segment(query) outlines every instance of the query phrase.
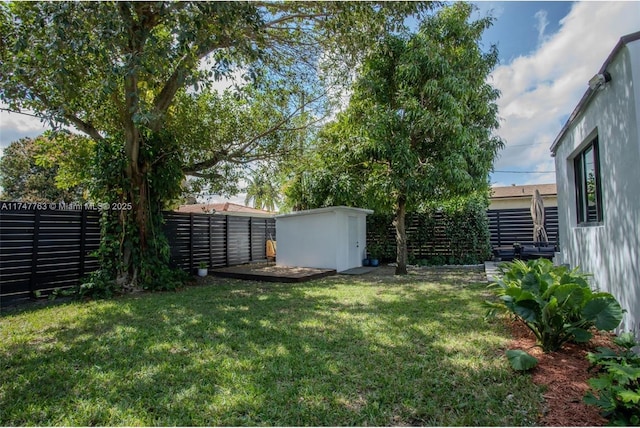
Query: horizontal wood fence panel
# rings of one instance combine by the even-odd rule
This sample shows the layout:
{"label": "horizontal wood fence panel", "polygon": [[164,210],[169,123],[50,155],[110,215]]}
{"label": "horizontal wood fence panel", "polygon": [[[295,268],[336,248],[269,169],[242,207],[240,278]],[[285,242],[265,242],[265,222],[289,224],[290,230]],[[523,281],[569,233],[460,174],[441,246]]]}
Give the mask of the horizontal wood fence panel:
{"label": "horizontal wood fence panel", "polygon": [[[80,280],[99,268],[98,260],[91,255],[100,246],[100,212],[91,210],[3,209],[0,213],[0,305],[6,304],[33,297],[36,292],[44,296],[56,289],[77,286]],[[163,229],[169,241],[171,264],[193,274],[201,261],[210,268],[221,267],[266,259],[266,239],[275,238],[275,220],[271,218],[238,217],[218,215],[165,212]]]}
{"label": "horizontal wood fence panel", "polygon": [[[487,210],[492,246],[510,246],[517,242],[529,242],[533,241],[533,222],[529,208],[520,208],[516,209]],[[544,226],[548,236],[550,243],[558,245],[558,212],[557,207],[545,207],[545,219]]]}
{"label": "horizontal wood fence panel", "polygon": [[[408,255],[416,259],[435,257],[447,258],[453,256],[455,251],[473,253],[470,244],[465,251],[465,243],[456,243],[456,250],[447,236],[444,215],[438,211],[430,216],[414,213],[407,214],[405,222]],[[373,225],[368,216],[367,233],[367,248],[382,247],[382,260],[395,260],[396,254],[396,245],[395,228],[390,219],[387,225],[383,228],[378,224]]]}
{"label": "horizontal wood fence panel", "polygon": [[[444,218],[441,214],[436,212],[431,218],[414,214],[408,214],[406,219],[407,247],[409,255],[417,259],[433,257],[450,257],[453,252],[451,243],[448,241]],[[490,242],[493,247],[500,246],[510,246],[515,242],[531,242],[533,238],[533,223],[529,208],[520,209],[488,210],[487,215],[490,238]],[[367,248],[382,246],[384,259],[391,260],[395,259],[395,229],[390,221],[386,228],[378,224],[372,225],[368,216],[367,237]],[[550,243],[558,245],[558,218],[557,207],[545,207],[545,227]],[[466,243],[461,243],[463,248]]]}

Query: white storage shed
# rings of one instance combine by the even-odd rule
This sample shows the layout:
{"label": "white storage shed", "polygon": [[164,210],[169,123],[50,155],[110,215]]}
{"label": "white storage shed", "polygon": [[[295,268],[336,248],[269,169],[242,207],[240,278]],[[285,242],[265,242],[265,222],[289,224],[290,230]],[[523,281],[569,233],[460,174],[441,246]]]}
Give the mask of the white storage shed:
{"label": "white storage shed", "polygon": [[320,268],[325,269],[334,269],[338,272],[361,266],[363,260],[366,256],[366,216],[374,211],[366,209],[338,206],[295,212],[276,216],[277,253],[276,262],[278,266]]}

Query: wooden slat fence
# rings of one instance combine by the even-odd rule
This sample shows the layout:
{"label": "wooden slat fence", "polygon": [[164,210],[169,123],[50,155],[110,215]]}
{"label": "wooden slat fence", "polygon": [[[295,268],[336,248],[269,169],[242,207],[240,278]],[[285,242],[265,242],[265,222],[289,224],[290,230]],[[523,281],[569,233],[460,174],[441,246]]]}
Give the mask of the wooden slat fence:
{"label": "wooden slat fence", "polygon": [[36,291],[46,294],[56,288],[70,287],[77,284],[78,279],[98,268],[98,261],[90,254],[99,247],[100,235],[99,216],[98,212],[85,210],[77,211],[35,210],[0,210],[0,298],[11,296],[21,297],[30,296]]}
{"label": "wooden slat fence", "polygon": [[[452,242],[452,238],[448,236],[445,215],[439,211],[428,215],[412,213],[407,215],[405,222],[406,226],[408,256],[416,260],[434,258],[440,258],[444,260],[448,260],[453,257],[459,258],[467,254],[474,254],[481,258],[481,245],[471,242]],[[389,261],[396,259],[396,244],[395,229],[390,218],[385,222],[376,221],[374,216],[368,216],[367,221],[367,250],[375,249],[383,255],[378,255],[382,260]]]}
{"label": "wooden slat fence", "polygon": [[[31,209],[15,203],[0,202],[0,227],[0,304],[32,297],[37,292],[45,297],[55,289],[75,286],[84,277],[98,268],[98,260],[91,255],[100,245],[100,213],[96,210],[85,209],[71,210],[48,209],[46,205]],[[266,239],[275,239],[275,220],[271,218],[165,212],[165,232],[169,240],[172,265],[192,273],[202,261],[213,268],[266,260]]]}
{"label": "wooden slat fence", "polygon": [[[518,208],[515,209],[488,210],[487,213],[489,220],[489,228],[491,235],[491,244],[493,247],[506,246],[510,246],[515,242],[531,242],[533,239],[533,223],[529,208]],[[558,241],[558,211],[557,207],[545,207],[545,228],[550,242],[557,245]]]}
{"label": "wooden slat fence", "polygon": [[274,218],[198,214],[170,212],[165,212],[165,232],[170,243],[172,264],[188,272],[196,269],[201,262],[205,262],[209,268],[225,267],[257,261],[266,260],[266,240],[276,237]]}
{"label": "wooden slat fence", "polygon": [[[406,220],[408,253],[415,259],[438,257],[446,259],[456,252],[465,254],[465,243],[453,243],[447,238],[444,214],[436,212],[429,218],[419,215],[409,214]],[[489,225],[491,247],[510,246],[515,242],[528,243],[533,240],[533,223],[529,208],[516,209],[488,210],[487,214]],[[390,221],[384,225],[371,222],[371,215],[367,220],[367,247],[378,246],[382,248],[383,260],[395,260],[395,230]],[[557,207],[545,207],[545,227],[551,244],[558,245],[558,216]],[[469,243],[467,248],[475,248]]]}

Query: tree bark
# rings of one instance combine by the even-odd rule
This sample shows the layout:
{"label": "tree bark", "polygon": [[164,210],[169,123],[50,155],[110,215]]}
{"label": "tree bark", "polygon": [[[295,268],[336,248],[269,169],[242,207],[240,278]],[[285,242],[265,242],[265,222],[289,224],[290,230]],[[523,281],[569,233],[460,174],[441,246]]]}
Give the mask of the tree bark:
{"label": "tree bark", "polygon": [[406,197],[403,195],[399,195],[397,199],[395,218],[393,223],[396,230],[396,240],[397,258],[396,262],[397,264],[395,272],[396,275],[407,275],[407,251],[406,228],[405,224],[406,208]]}

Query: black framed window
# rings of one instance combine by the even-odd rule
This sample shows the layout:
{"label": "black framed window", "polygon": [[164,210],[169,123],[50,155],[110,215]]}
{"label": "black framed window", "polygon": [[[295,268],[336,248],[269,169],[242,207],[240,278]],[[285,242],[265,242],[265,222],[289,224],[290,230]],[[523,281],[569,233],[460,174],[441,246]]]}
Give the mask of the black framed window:
{"label": "black framed window", "polygon": [[600,223],[603,219],[603,215],[601,191],[600,162],[599,162],[598,140],[597,135],[578,155],[574,160],[577,208],[577,215],[578,224]]}

